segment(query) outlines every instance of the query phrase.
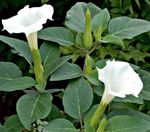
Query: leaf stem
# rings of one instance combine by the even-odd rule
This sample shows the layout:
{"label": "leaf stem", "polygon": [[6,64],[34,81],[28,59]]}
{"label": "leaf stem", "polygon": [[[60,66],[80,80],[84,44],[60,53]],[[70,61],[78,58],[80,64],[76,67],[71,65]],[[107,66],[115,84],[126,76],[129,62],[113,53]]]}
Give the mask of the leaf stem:
{"label": "leaf stem", "polygon": [[96,43],[94,47],[88,52],[88,56],[89,55],[94,51],[95,51],[95,50],[99,45],[100,47],[100,43]]}

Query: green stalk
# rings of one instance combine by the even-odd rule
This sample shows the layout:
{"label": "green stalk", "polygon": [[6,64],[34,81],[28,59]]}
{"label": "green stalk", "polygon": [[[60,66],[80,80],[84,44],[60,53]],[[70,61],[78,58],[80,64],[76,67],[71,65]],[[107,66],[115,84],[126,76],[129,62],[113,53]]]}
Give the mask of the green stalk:
{"label": "green stalk", "polygon": [[41,62],[41,58],[40,55],[39,50],[33,49],[31,51],[34,62],[34,70],[37,83],[39,84],[43,83],[44,79],[43,74],[43,70],[44,72],[43,67]]}
{"label": "green stalk", "polygon": [[39,91],[43,91],[45,87],[46,82],[43,75],[44,70],[42,64],[40,53],[38,49],[37,34],[38,33],[31,33],[31,35],[30,33],[28,37],[27,35],[27,38],[29,45],[32,55],[34,64],[34,71],[37,84],[37,87]]}
{"label": "green stalk", "polygon": [[92,117],[91,122],[90,120],[90,125],[91,127],[96,129],[99,123],[99,120],[100,118],[103,114],[107,106],[107,104],[106,104],[101,101],[101,102],[98,106],[98,107],[95,112],[93,116]]}
{"label": "green stalk", "polygon": [[105,126],[106,128],[107,120],[105,116],[101,121],[98,127],[97,132],[104,132]]}

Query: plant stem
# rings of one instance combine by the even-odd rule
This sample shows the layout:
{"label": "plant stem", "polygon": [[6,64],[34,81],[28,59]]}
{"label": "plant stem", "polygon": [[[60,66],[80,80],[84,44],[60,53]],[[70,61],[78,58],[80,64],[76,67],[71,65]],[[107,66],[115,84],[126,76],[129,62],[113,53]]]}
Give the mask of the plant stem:
{"label": "plant stem", "polygon": [[103,114],[107,106],[107,104],[104,104],[101,100],[101,102],[98,106],[98,107],[95,112],[93,116],[92,117],[91,121],[90,122],[90,126],[94,128],[96,128],[99,123],[99,120],[100,118]]}
{"label": "plant stem", "polygon": [[29,45],[32,55],[34,64],[34,70],[35,76],[37,83],[38,90],[43,91],[45,87],[46,82],[44,78],[43,73],[44,70],[42,65],[40,53],[38,49],[37,34],[38,33],[31,33],[31,35],[30,33],[28,37],[27,35],[27,38]]}
{"label": "plant stem", "polygon": [[105,116],[101,121],[97,130],[97,132],[104,132],[105,127],[107,123],[107,120]]}
{"label": "plant stem", "polygon": [[80,118],[80,124],[81,132],[83,132],[83,129],[82,118]]}
{"label": "plant stem", "polygon": [[44,72],[43,67],[41,62],[41,58],[40,55],[39,50],[33,49],[31,50],[34,63],[34,70],[37,83],[39,84],[43,83],[44,79],[43,74],[43,70]]}
{"label": "plant stem", "polygon": [[96,47],[97,49],[99,45],[100,47],[100,43],[96,43],[94,47],[88,52],[89,56],[94,50],[95,52]]}

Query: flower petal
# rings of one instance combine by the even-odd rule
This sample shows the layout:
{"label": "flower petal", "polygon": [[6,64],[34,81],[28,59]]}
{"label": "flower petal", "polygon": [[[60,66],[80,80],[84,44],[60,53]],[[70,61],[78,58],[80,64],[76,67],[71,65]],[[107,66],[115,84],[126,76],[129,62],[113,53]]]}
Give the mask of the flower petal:
{"label": "flower petal", "polygon": [[27,37],[30,33],[32,33],[36,32],[42,29],[43,28],[43,24],[46,23],[47,19],[53,20],[52,17],[54,10],[53,12],[53,7],[50,5],[46,5],[46,4],[40,7],[35,7],[29,8],[29,5],[25,6],[24,8],[19,11],[17,15],[8,19],[4,20],[2,20],[2,24],[3,24],[5,30],[6,30],[10,33],[25,33]]}
{"label": "flower petal", "polygon": [[112,60],[114,61],[108,61],[106,62],[106,66],[102,69],[98,69],[97,67],[98,72],[98,76],[99,80],[100,80],[104,83],[106,91],[105,89],[104,94],[104,96],[110,96],[110,95],[119,97],[123,98],[127,96],[126,95],[132,94],[133,96],[138,97],[138,95],[142,89],[143,88],[143,84],[139,76],[132,68],[127,62],[122,62],[116,61]]}

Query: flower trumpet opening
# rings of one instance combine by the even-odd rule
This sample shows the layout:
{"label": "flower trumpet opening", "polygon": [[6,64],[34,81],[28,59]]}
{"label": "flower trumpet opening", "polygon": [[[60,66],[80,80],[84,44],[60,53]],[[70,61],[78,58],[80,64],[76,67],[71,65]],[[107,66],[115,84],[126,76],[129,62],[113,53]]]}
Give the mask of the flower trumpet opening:
{"label": "flower trumpet opening", "polygon": [[52,17],[54,10],[52,6],[46,4],[40,7],[35,7],[29,8],[29,5],[26,6],[17,13],[17,15],[12,17],[8,19],[2,20],[2,25],[3,23],[4,30],[6,30],[10,33],[25,33],[28,38],[29,33],[30,34],[36,32],[42,29],[43,28],[43,24],[46,23],[47,19],[52,20],[53,20]]}
{"label": "flower trumpet opening", "polygon": [[138,97],[138,95],[142,89],[143,88],[143,84],[139,76],[132,68],[127,62],[123,62],[112,60],[114,61],[108,61],[106,62],[106,66],[102,69],[97,68],[98,72],[98,79],[104,83],[105,87],[104,93],[102,97],[102,102],[108,104],[115,96],[118,97],[124,98],[127,96],[125,95],[130,95],[130,94],[136,97]]}

